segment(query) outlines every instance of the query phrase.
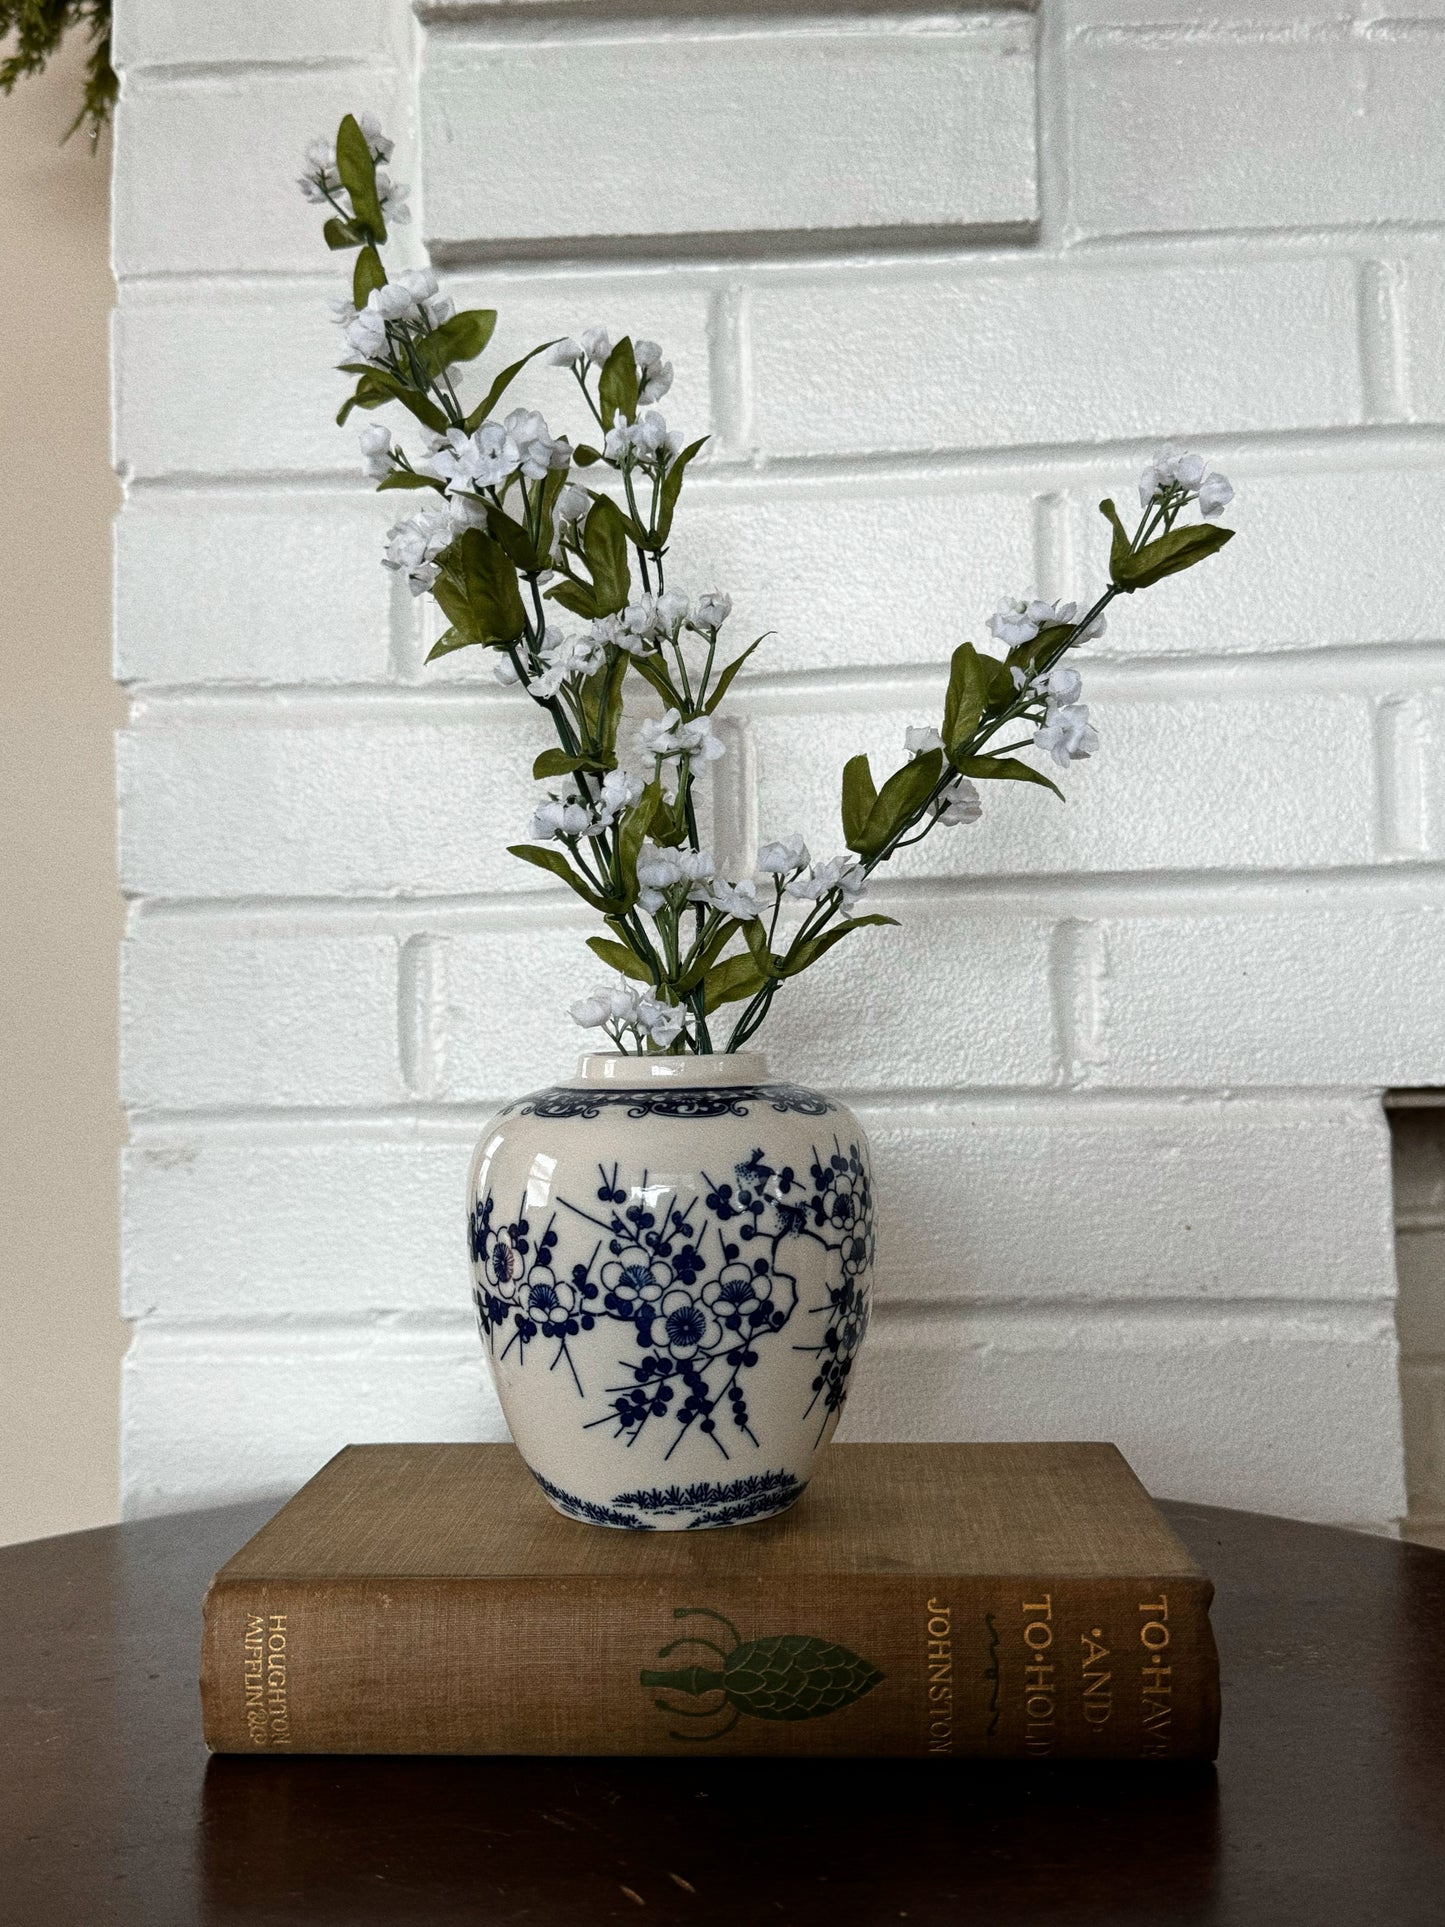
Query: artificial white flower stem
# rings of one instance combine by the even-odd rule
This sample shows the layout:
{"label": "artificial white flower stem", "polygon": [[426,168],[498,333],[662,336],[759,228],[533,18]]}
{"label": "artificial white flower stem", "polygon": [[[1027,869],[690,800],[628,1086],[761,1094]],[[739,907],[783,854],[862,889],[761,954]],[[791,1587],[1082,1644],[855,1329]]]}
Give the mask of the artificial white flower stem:
{"label": "artificial white flower stem", "polygon": [[[517,682],[550,717],[559,750],[548,753],[543,780],[562,779],[535,808],[531,844],[516,853],[566,882],[600,912],[619,943],[593,940],[598,954],[622,965],[622,985],[574,1005],[577,1021],[636,1051],[711,1051],[708,1003],[743,1002],[726,1048],[737,1050],[762,1024],[782,982],[801,973],[858,923],[857,904],[875,870],[940,827],[976,822],[982,806],[967,773],[1022,780],[1039,774],[1006,759],[1033,746],[1065,768],[1099,750],[1076,670],[1056,665],[1098,629],[1109,602],[1217,552],[1232,531],[1173,527],[1187,503],[1212,524],[1234,492],[1200,455],[1166,443],[1154,451],[1137,484],[1142,515],[1130,540],[1111,501],[1100,505],[1114,529],[1109,587],[1078,622],[1072,604],[1006,597],[987,626],[1008,653],[1003,665],[966,646],[957,652],[944,728],[909,727],[904,751],[927,766],[904,765],[876,789],[864,758],[844,772],[844,818],[850,851],[816,862],[796,833],[762,846],[757,867],[774,882],[771,906],[753,877],[723,877],[699,839],[696,774],[725,752],[711,715],[756,642],[714,676],[731,598],[712,590],[696,601],[666,586],[665,558],[684,467],[704,444],[685,446],[653,405],[670,391],[673,370],[659,345],[594,325],[537,347],[497,375],[485,406],[463,414],[454,371],[484,351],[497,319],[489,310],[458,311],[425,267],[389,280],[378,254],[387,225],[408,219],[403,187],[375,169],[394,149],[373,121],[346,117],[334,142],[310,146],[302,193],[334,210],[325,235],[332,247],[363,247],[348,300],[332,302],[359,382],[337,418],[397,399],[431,432],[424,455],[412,459],[378,423],[362,433],[364,471],[381,486],[431,487],[432,503],[390,529],[384,559],[416,595],[432,593],[452,620],[433,654],[475,644],[499,650],[498,681]],[[490,412],[522,367],[539,355],[575,375],[602,444],[579,453],[533,409]],[[615,738],[632,672],[664,698],[664,715],[641,725],[651,784],[620,761]],[[777,952],[784,898],[807,903],[800,925]],[[621,486],[586,487],[579,472],[600,461]],[[563,630],[552,603],[590,624],[582,634]],[[957,741],[959,704],[976,720],[971,736]],[[1032,726],[1032,737],[999,745],[1010,724]],[[694,635],[706,648],[699,672],[687,649]]]}

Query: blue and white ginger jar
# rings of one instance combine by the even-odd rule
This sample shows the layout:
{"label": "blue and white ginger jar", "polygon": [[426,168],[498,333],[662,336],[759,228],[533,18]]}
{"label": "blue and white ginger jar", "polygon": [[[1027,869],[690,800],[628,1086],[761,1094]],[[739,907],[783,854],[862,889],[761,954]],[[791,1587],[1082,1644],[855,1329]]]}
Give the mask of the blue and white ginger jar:
{"label": "blue and white ginger jar", "polygon": [[760,1053],[696,1057],[583,1056],[576,1079],[517,1100],[488,1124],[473,1160],[469,1191],[473,1292],[484,1350],[513,1439],[551,1504],[572,1519],[619,1528],[665,1530],[742,1524],[777,1513],[798,1499],[837,1426],[869,1315],[874,1239],[873,1191],[866,1137],[847,1108],[809,1089],[770,1082]]}

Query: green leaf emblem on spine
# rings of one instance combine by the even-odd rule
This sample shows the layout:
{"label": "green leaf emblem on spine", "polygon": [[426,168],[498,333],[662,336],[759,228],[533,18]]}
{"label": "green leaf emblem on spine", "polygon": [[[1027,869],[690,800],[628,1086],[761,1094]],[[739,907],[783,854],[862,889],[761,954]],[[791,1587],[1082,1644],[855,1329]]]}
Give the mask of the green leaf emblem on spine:
{"label": "green leaf emblem on spine", "polygon": [[709,1733],[671,1732],[674,1739],[705,1742],[726,1735],[743,1715],[771,1721],[795,1722],[828,1716],[862,1699],[884,1680],[885,1675],[868,1661],[836,1642],[804,1634],[782,1634],[744,1641],[730,1620],[709,1608],[678,1607],[673,1618],[703,1615],[730,1632],[734,1642],[729,1652],[703,1636],[686,1636],[662,1646],[657,1657],[666,1658],[684,1646],[706,1647],[717,1657],[718,1665],[695,1664],[671,1669],[642,1669],[639,1684],[699,1699],[720,1694],[709,1708],[694,1708],[657,1698],[654,1705],[672,1716],[705,1721],[726,1714],[725,1723]]}

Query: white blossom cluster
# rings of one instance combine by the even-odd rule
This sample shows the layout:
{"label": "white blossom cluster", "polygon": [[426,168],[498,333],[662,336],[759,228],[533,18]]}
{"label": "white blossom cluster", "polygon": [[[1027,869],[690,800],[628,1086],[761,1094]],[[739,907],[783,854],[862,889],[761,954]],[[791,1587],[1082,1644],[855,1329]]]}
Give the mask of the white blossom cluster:
{"label": "white blossom cluster", "polygon": [[[836,892],[841,910],[849,914],[866,889],[867,879],[862,861],[851,852],[825,862],[814,862],[800,833],[762,843],[758,855],[758,870],[773,883],[773,898],[765,902],[755,879],[731,882],[719,876],[711,850],[669,849],[645,842],[638,859],[639,907],[655,919],[665,908],[677,913],[687,904],[695,904],[743,923],[764,917],[771,905],[790,897],[812,905]],[[620,980],[617,989],[600,989],[570,1006],[573,1019],[584,1027],[604,1028],[620,1043],[622,1032],[644,1037],[664,1049],[687,1028],[687,1010],[658,1000],[655,993]],[[563,828],[562,834],[587,834],[586,830]],[[585,813],[579,806],[575,821],[580,824]]]}
{"label": "white blossom cluster", "polygon": [[[996,639],[1011,649],[1033,641],[1044,627],[1073,625],[1078,618],[1078,605],[1073,601],[1050,603],[1037,599],[1005,598],[997,606],[995,614],[988,619],[987,626]],[[1104,634],[1107,620],[1100,613],[1074,639],[1080,644]]]}
{"label": "white blossom cluster", "polygon": [[574,787],[561,796],[553,793],[534,812],[530,833],[542,842],[558,838],[592,838],[613,827],[621,813],[640,799],[644,786],[641,778],[621,770],[613,770],[602,777],[596,797],[588,798]]}
{"label": "white blossom cluster", "polygon": [[[869,851],[816,860],[799,832],[764,840],[752,875],[730,879],[698,841],[688,790],[695,776],[727,754],[711,713],[722,687],[712,682],[718,642],[733,605],[721,590],[694,597],[664,583],[667,534],[684,443],[657,408],[673,387],[673,368],[657,341],[632,340],[637,406],[608,328],[595,324],[533,352],[576,377],[626,501],[622,524],[637,552],[642,589],[634,594],[616,503],[582,483],[596,448],[575,449],[537,410],[519,407],[472,428],[464,422],[452,368],[437,371],[434,345],[417,347],[456,313],[430,269],[415,269],[370,290],[360,310],[348,299],[330,304],[351,356],[387,379],[364,378],[351,407],[402,384],[423,417],[455,424],[428,436],[412,461],[374,421],[360,429],[361,462],[374,482],[425,480],[437,491],[388,531],[384,560],[417,596],[437,588],[443,553],[468,528],[490,529],[489,562],[518,553],[533,612],[495,659],[495,676],[551,708],[565,753],[547,761],[575,771],[550,784],[532,812],[531,838],[567,851],[520,851],[567,879],[590,903],[619,913],[608,920],[649,984],[621,979],[571,1005],[577,1023],[602,1029],[623,1049],[713,1048],[707,1021],[677,999],[708,962],[725,967],[721,992],[748,997],[728,1049],[757,1029],[779,978],[746,969],[746,949],[722,957],[732,925],[747,925],[750,945],[788,957],[789,976],[817,957],[811,940],[857,908],[877,863],[939,826],[974,825],[984,814],[977,785],[934,751],[1000,777],[1037,774],[999,760],[1033,746],[1063,769],[1099,751],[1078,670],[1060,661],[1065,651],[1105,633],[1104,615],[1072,601],[1005,597],[986,623],[1010,674],[989,665],[987,710],[966,751],[928,724],[905,729],[904,754],[931,759],[882,804],[883,834],[856,838]],[[1217,549],[1229,532],[1176,534],[1174,520],[1188,503],[1212,519],[1234,498],[1231,484],[1198,456],[1169,443],[1156,449],[1138,482],[1142,516],[1130,548],[1134,576],[1120,565],[1101,601]],[[599,770],[614,745],[627,655],[668,706],[637,723],[631,769]],[[355,220],[330,142],[308,148],[302,193]],[[551,602],[586,611],[628,593],[626,604],[569,629],[544,619],[537,587],[561,571]],[[645,841],[629,868],[623,817],[662,795],[648,822],[657,838],[680,838],[684,815],[691,832],[686,842]],[[378,171],[376,189],[391,222],[408,219],[403,188]],[[394,149],[370,116],[358,120],[378,167]],[[516,486],[522,494],[510,529],[496,519]],[[1019,724],[1023,740],[994,741],[996,731]],[[580,686],[611,668],[603,714],[601,685]],[[551,538],[536,532],[550,500]],[[479,606],[490,610],[493,589],[479,584]],[[979,672],[976,659],[960,658],[959,675]],[[636,896],[619,894],[635,870]],[[1126,541],[1111,502],[1116,544]],[[748,651],[720,671],[730,679]]]}
{"label": "white blossom cluster", "polygon": [[1036,727],[1033,740],[1036,746],[1046,751],[1059,766],[1067,768],[1072,761],[1086,759],[1098,749],[1099,741],[1096,731],[1090,723],[1088,707],[1078,701],[1082,686],[1081,676],[1073,667],[1057,666],[1035,680],[1029,687],[1045,700],[1044,720]]}
{"label": "white blossom cluster", "polygon": [[[982,817],[982,807],[976,787],[970,779],[958,774],[940,791],[937,799],[938,811],[936,821],[943,826],[974,823]],[[945,747],[941,733],[930,726],[909,726],[905,731],[904,749],[912,758]]]}
{"label": "white blossom cluster", "polygon": [[665,471],[683,450],[683,437],[669,428],[663,416],[655,409],[648,409],[630,424],[619,415],[605,436],[604,453],[610,461],[625,465],[631,458],[645,463],[657,462]]}
{"label": "white blossom cluster", "polygon": [[[1088,707],[1077,701],[1082,686],[1080,674],[1071,667],[1057,666],[1030,680],[1024,668],[1015,665],[1009,670],[1017,691],[1044,703],[1044,714],[1033,735],[1034,745],[1046,751],[1061,768],[1092,755],[1100,747],[1097,733],[1089,721]],[[1044,627],[1074,625],[1078,617],[1078,605],[1073,602],[1048,602],[1018,598],[1004,598],[987,625],[997,639],[1012,649],[1032,641]],[[1105,619],[1101,613],[1078,629],[1074,641],[1081,643],[1105,633]],[[975,795],[972,800],[978,814],[943,815],[941,822],[975,821],[982,810]]]}
{"label": "white blossom cluster", "polygon": [[[305,171],[297,182],[307,202],[338,206],[345,218],[352,219],[354,212],[336,167],[335,143],[322,138],[311,142],[305,150]],[[374,115],[363,113],[356,118],[374,160],[378,165],[376,176],[377,197],[389,225],[405,225],[410,219],[410,210],[406,203],[407,185],[390,180],[382,164],[389,161],[394,150],[394,142],[382,134],[379,123]]]}
{"label": "white blossom cluster", "polygon": [[700,596],[694,604],[684,592],[673,590],[656,596],[647,592],[621,610],[592,621],[591,634],[603,645],[614,644],[634,656],[650,654],[664,642],[676,642],[684,628],[712,643],[731,610],[731,597],[715,591]]}
{"label": "white blossom cluster", "polygon": [[556,695],[565,680],[585,680],[600,671],[606,664],[605,648],[589,634],[570,635],[548,624],[534,646],[536,656],[543,665],[540,672],[527,681],[528,692],[537,699],[545,701]]}
{"label": "white blossom cluster", "polygon": [[388,325],[409,324],[430,332],[452,317],[456,306],[451,298],[440,294],[436,274],[429,268],[406,271],[369,293],[365,306],[359,311],[349,299],[335,298],[329,304],[334,322],[343,328],[348,347],[355,356],[374,366],[387,367]]}
{"label": "white blossom cluster", "polygon": [[1218,515],[1233,499],[1234,491],[1227,479],[1217,472],[1205,473],[1205,458],[1165,443],[1155,451],[1140,477],[1139,490],[1141,505],[1144,509],[1167,500],[1181,504],[1196,500],[1201,516],[1209,520]]}
{"label": "white blossom cluster", "polygon": [[440,573],[436,558],[455,537],[456,529],[450,515],[444,509],[426,509],[396,524],[389,530],[382,560],[385,567],[405,574],[411,594],[415,597],[430,590]]}
{"label": "white blossom cluster", "polygon": [[681,1007],[660,1002],[650,990],[640,989],[620,978],[617,989],[597,991],[573,1004],[569,1011],[579,1026],[604,1028],[619,1044],[624,1034],[647,1039],[658,1048],[667,1049],[684,1030],[686,1013]]}
{"label": "white blossom cluster", "polygon": [[572,448],[566,436],[553,438],[544,418],[538,411],[514,408],[503,421],[487,420],[471,433],[460,427],[432,437],[426,453],[413,464],[417,473],[445,482],[447,494],[455,496],[502,488],[518,475],[528,481],[542,480],[551,470],[568,470],[572,461]]}
{"label": "white blossom cluster", "polygon": [[668,708],[661,717],[644,719],[640,726],[640,742],[643,752],[659,761],[686,756],[704,766],[720,760],[726,752],[726,746],[714,730],[710,717],[705,715],[684,721],[676,708]]}
{"label": "white blossom cluster", "polygon": [[[544,358],[550,365],[568,367],[581,374],[590,364],[601,367],[611,355],[613,345],[607,330],[600,326],[593,326],[582,331],[580,338],[566,337],[552,344]],[[633,345],[639,404],[647,406],[663,398],[671,389],[673,381],[673,365],[663,359],[663,351],[656,342],[640,338]]]}

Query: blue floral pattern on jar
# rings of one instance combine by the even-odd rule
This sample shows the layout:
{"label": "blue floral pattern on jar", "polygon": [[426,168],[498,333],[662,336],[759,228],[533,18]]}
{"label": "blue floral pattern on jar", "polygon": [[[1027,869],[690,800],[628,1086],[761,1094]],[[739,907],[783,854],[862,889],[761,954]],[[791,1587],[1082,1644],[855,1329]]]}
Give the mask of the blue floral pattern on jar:
{"label": "blue floral pattern on jar", "polygon": [[[760,1147],[728,1171],[700,1173],[700,1194],[685,1197],[652,1181],[647,1171],[624,1183],[617,1165],[596,1167],[598,1182],[591,1197],[554,1196],[540,1209],[521,1198],[511,1214],[489,1189],[473,1206],[470,1229],[476,1311],[484,1342],[495,1359],[569,1373],[582,1407],[579,1423],[630,1443],[656,1429],[668,1439],[664,1460],[694,1431],[710,1440],[723,1461],[744,1447],[762,1447],[748,1403],[748,1377],[771,1345],[790,1343],[818,1360],[806,1416],[819,1413],[819,1437],[844,1400],[854,1359],[866,1331],[874,1233],[872,1188],[865,1153],[856,1142],[814,1146],[807,1171],[769,1163]],[[831,1254],[824,1297],[801,1306],[798,1273],[789,1260],[807,1242]],[[580,1346],[583,1335],[604,1330],[613,1344]],[[567,1250],[588,1255],[561,1262],[564,1234]]]}

